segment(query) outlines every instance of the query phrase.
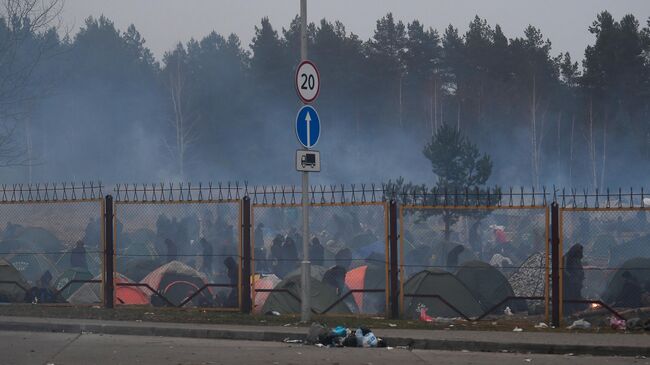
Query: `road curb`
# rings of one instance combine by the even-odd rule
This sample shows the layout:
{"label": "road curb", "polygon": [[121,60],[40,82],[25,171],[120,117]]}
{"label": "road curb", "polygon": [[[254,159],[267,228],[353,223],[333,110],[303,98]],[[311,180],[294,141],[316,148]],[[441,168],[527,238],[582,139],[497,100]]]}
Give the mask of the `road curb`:
{"label": "road curb", "polygon": [[[271,328],[262,331],[258,330],[206,328],[184,328],[176,326],[167,326],[163,323],[157,323],[151,326],[133,326],[123,323],[107,323],[99,324],[36,322],[0,321],[0,330],[11,331],[76,333],[87,333],[115,335],[156,336],[213,339],[264,341],[280,342],[286,339],[304,339],[307,329],[275,331]],[[591,355],[600,356],[643,356],[650,357],[650,346],[645,347],[637,346],[611,346],[567,345],[536,343],[509,343],[489,341],[460,340],[418,339],[403,337],[389,337],[383,337],[390,346],[404,346],[415,349],[484,352],[507,352],[522,353],[555,354]]]}

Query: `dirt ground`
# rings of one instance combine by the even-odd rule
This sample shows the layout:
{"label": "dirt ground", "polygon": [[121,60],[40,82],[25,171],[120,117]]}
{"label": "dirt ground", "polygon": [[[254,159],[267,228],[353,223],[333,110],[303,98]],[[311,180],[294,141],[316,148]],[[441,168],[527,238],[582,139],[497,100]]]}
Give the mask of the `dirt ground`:
{"label": "dirt ground", "polygon": [[[300,323],[300,315],[283,315],[279,316],[269,315],[258,316],[244,314],[236,312],[224,312],[207,309],[190,308],[186,309],[124,306],[113,309],[107,309],[97,306],[83,306],[15,304],[13,305],[0,305],[0,316],[18,316],[93,319],[160,322],[255,325],[282,326],[286,325],[305,326],[309,325]],[[489,318],[479,321],[469,321],[458,319],[446,319],[431,323],[414,320],[394,319],[387,319],[379,317],[335,316],[331,315],[325,316],[314,315],[312,320],[331,326],[343,325],[349,327],[365,326],[371,328],[462,330],[511,331],[517,327],[525,331],[572,331],[565,328],[570,324],[571,320],[567,320],[559,329],[545,328],[538,328],[534,326],[544,320],[543,316],[528,317],[520,316],[502,316]],[[608,322],[604,317],[587,319],[592,323],[592,328],[588,330],[577,330],[582,332],[599,333],[611,333],[616,332],[609,327]]]}

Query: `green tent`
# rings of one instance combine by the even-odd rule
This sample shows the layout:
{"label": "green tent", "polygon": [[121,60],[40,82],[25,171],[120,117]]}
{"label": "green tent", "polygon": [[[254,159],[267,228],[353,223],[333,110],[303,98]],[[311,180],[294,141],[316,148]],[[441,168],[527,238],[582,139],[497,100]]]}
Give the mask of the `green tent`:
{"label": "green tent", "polygon": [[76,282],[69,285],[65,287],[70,281],[77,280],[84,281],[89,280],[93,280],[93,275],[89,272],[83,269],[77,268],[71,268],[64,271],[57,279],[55,283],[54,287],[56,291],[60,291],[60,295],[67,300],[71,297],[73,293],[77,291],[85,282]]}
{"label": "green tent", "polygon": [[[513,289],[504,275],[496,268],[486,263],[479,261],[470,261],[462,264],[455,275],[470,291],[480,304],[483,310],[486,311],[491,309],[506,298],[514,295]],[[520,308],[523,301],[505,303],[501,308],[501,311],[507,305],[512,307],[514,303]]]}
{"label": "green tent", "polygon": [[612,305],[616,304],[617,299],[621,297],[625,281],[624,273],[627,272],[633,276],[642,289],[645,284],[650,282],[650,258],[635,258],[627,261],[617,270],[615,271],[605,289],[602,296],[602,300],[606,303]]}
{"label": "green tent", "polygon": [[[300,313],[301,309],[301,304],[298,299],[301,295],[301,274],[292,274],[287,276],[273,289],[282,291],[271,292],[263,306],[262,313],[266,313],[272,311],[276,311],[282,314]],[[311,282],[311,306],[314,311],[321,313],[337,300],[338,296],[335,288],[322,282],[312,275]],[[344,302],[340,302],[327,313],[346,314],[351,314],[350,310]],[[285,290],[289,292],[282,292]]]}
{"label": "green tent", "polygon": [[60,272],[52,260],[46,255],[38,253],[12,253],[4,256],[4,259],[11,263],[11,265],[17,269],[25,280],[31,283],[36,283],[46,271],[50,271],[51,275],[54,277],[58,276]]}
{"label": "green tent", "polygon": [[26,292],[29,288],[27,283],[21,275],[20,272],[4,259],[0,259],[0,281],[5,282],[0,284],[0,302],[21,302],[24,300]]}
{"label": "green tent", "polygon": [[459,317],[460,315],[438,298],[424,297],[409,297],[409,295],[438,295],[448,302],[465,315],[469,317],[473,317],[481,315],[483,311],[480,304],[467,287],[451,273],[445,271],[434,269],[428,269],[415,274],[406,281],[404,285],[404,312],[407,318],[419,318],[419,305],[423,305],[427,307],[427,314],[433,317]]}

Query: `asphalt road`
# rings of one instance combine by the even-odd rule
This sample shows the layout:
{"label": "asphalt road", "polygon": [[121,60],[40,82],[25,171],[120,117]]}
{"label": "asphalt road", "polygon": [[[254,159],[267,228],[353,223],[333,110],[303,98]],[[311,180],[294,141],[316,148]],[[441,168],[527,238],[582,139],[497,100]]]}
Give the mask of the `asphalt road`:
{"label": "asphalt road", "polygon": [[5,365],[15,364],[70,365],[166,364],[274,364],[402,364],[498,364],[502,365],[517,364],[551,364],[555,365],[570,364],[574,365],[587,364],[650,364],[650,359],[615,357],[597,357],[583,356],[456,352],[396,349],[362,349],[350,348],[332,349],[280,343],[157,337],[83,334],[14,332],[0,332],[0,364]]}

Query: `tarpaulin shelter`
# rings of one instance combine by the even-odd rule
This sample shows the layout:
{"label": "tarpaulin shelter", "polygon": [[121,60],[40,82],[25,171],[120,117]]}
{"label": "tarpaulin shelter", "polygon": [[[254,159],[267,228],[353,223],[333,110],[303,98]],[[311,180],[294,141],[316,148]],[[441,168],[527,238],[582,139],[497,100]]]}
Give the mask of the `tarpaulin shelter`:
{"label": "tarpaulin shelter", "polygon": [[[179,261],[171,261],[148,274],[141,282],[148,285],[166,298],[175,305],[179,305],[186,299],[194,294],[207,284],[208,280],[206,276],[195,269]],[[212,288],[209,287],[204,289],[189,302],[196,306],[211,306],[214,302],[214,294]],[[151,299],[151,303],[157,306],[166,304],[167,303],[153,293],[147,292]]]}
{"label": "tarpaulin shelter", "polygon": [[[386,286],[386,275],[385,266],[374,264],[357,267],[348,271],[345,278],[345,283],[349,289],[378,289],[385,290]],[[382,313],[385,309],[385,293],[375,292],[372,293],[362,292],[351,293],[358,308],[361,313]]]}
{"label": "tarpaulin shelter", "polygon": [[268,290],[273,289],[281,282],[280,278],[273,274],[268,275],[264,275],[256,274],[254,278],[253,278],[255,293],[253,311],[254,314],[261,314],[264,305],[270,294],[270,292],[261,292],[258,290]]}
{"label": "tarpaulin shelter", "polygon": [[[546,275],[546,257],[545,252],[538,252],[531,255],[509,276],[508,280],[515,296],[522,297],[542,297],[545,295]],[[523,301],[518,301],[513,308],[518,309],[526,309],[521,308]],[[526,305],[533,305],[532,301],[526,301]]]}
{"label": "tarpaulin shelter", "polygon": [[[115,304],[121,304],[142,305],[149,304],[149,298],[142,288],[134,286],[122,286],[117,284],[124,283],[134,283],[124,276],[116,273],[114,281],[115,285],[114,291],[115,299]],[[99,283],[85,283],[68,298],[69,303],[76,304],[93,304],[102,302],[102,285]],[[101,276],[96,276],[94,280],[102,280]]]}
{"label": "tarpaulin shelter", "polygon": [[[270,311],[276,311],[282,314],[296,313],[300,313],[301,309],[301,304],[299,299],[301,296],[301,275],[293,273],[286,276],[274,289],[279,291],[271,292],[266,300],[262,308],[262,313],[266,313]],[[313,275],[312,275],[310,284],[311,288],[311,306],[314,311],[321,313],[337,300],[338,296],[335,288],[322,282]],[[340,302],[327,313],[346,314],[352,313],[345,303]]]}
{"label": "tarpaulin shelter", "polygon": [[[513,290],[510,284],[504,275],[496,268],[482,261],[470,261],[462,264],[456,273],[456,277],[466,286],[481,305],[483,311],[489,310],[508,297],[514,296]],[[505,303],[502,307],[513,304],[510,303]]]}
{"label": "tarpaulin shelter", "polygon": [[0,259],[0,280],[6,283],[0,283],[0,302],[22,302],[28,289],[28,285],[18,270],[12,266],[9,262],[3,259]]}
{"label": "tarpaulin shelter", "polygon": [[[60,291],[60,295],[68,301],[72,294],[78,290],[81,286],[85,284],[83,281],[89,280],[93,280],[93,275],[85,269],[77,268],[71,268],[66,270],[59,276],[55,282],[54,287],[57,291]],[[78,280],[80,282],[75,282],[69,285],[67,285],[70,281]]]}
{"label": "tarpaulin shelter", "polygon": [[[468,317],[480,316],[483,312],[482,307],[478,301],[467,287],[451,273],[442,270],[434,269],[427,269],[415,274],[406,281],[404,285],[404,312],[407,318],[418,318],[420,314],[419,307],[424,304],[427,308],[427,314],[433,317],[460,317],[460,314],[451,308],[438,298],[430,297],[425,297],[428,295],[438,295],[454,307]],[[411,297],[408,295],[416,295],[416,297]]]}

